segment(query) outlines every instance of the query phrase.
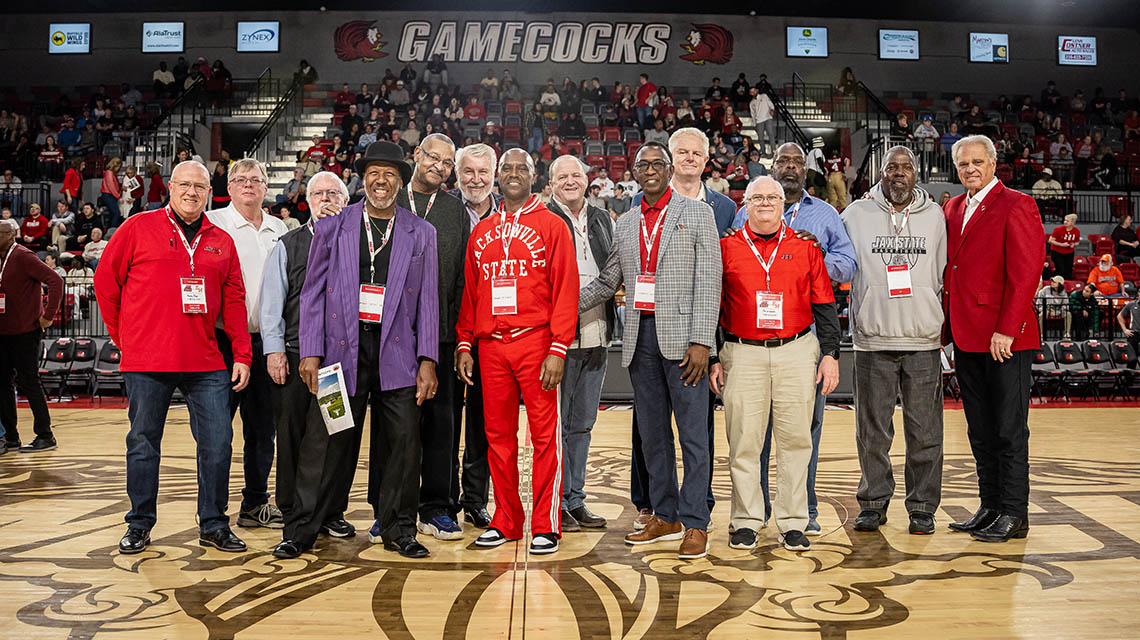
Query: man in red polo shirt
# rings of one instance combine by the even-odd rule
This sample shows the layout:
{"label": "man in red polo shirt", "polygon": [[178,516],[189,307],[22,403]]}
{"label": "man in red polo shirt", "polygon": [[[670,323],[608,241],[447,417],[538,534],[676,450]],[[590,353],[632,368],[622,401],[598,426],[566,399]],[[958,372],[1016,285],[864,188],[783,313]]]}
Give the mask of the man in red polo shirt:
{"label": "man in red polo shirt", "polygon": [[[765,525],[764,497],[760,489],[760,459],[770,415],[778,463],[777,496],[773,511],[784,547],[797,552],[811,547],[803,532],[808,522],[807,476],[812,450],[810,429],[816,385],[822,381],[825,396],[837,385],[840,329],[830,282],[821,252],[810,241],[800,239],[783,221],[783,188],[774,178],[760,177],[748,186],[744,198],[748,220],[742,229],[721,240],[723,279],[720,323],[724,341],[710,372],[710,386],[715,393],[723,393],[730,453],[730,473],[733,485],[730,532],[730,547],[748,550],[757,547],[757,530]],[[818,339],[810,332],[813,320],[817,327]]]}

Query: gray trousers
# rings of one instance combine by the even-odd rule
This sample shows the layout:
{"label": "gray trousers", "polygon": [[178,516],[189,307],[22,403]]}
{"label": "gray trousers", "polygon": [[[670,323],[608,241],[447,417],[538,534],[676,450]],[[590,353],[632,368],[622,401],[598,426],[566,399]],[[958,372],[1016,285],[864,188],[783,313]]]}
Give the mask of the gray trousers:
{"label": "gray trousers", "polygon": [[567,354],[561,388],[562,393],[560,411],[563,444],[562,455],[563,478],[562,485],[562,510],[572,510],[583,506],[586,495],[584,489],[588,451],[600,401],[601,390],[607,367],[607,350],[604,346],[584,349],[570,349]]}
{"label": "gray trousers", "polygon": [[935,513],[940,501],[943,455],[943,393],[941,379],[940,349],[925,351],[855,351],[855,382],[856,444],[862,474],[856,497],[862,509],[885,513],[895,487],[890,451],[894,435],[893,417],[896,399],[901,392],[905,443],[905,503],[908,513]]}

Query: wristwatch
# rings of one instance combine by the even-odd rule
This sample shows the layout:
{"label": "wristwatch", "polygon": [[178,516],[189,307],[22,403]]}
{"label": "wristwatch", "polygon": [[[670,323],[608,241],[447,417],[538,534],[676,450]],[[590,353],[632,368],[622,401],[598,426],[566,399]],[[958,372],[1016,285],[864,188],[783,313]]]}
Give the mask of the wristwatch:
{"label": "wristwatch", "polygon": [[837,348],[830,351],[826,352],[821,355],[825,356],[829,356],[833,357],[837,362],[840,357],[840,349]]}

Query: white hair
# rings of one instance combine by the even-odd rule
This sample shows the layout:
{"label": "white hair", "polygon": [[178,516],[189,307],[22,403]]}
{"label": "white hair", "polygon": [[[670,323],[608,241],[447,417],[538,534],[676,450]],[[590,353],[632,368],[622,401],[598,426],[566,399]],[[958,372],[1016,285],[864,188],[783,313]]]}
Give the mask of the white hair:
{"label": "white hair", "polygon": [[171,176],[181,167],[184,165],[188,165],[195,166],[200,169],[208,182],[210,182],[212,178],[210,171],[206,168],[205,164],[195,159],[191,159],[179,163],[172,169]]}
{"label": "white hair", "polygon": [[257,169],[268,184],[268,176],[266,167],[263,163],[256,159],[247,157],[238,160],[231,163],[227,171],[227,182],[233,179],[236,173],[249,171],[253,169]]}
{"label": "white hair", "polygon": [[707,153],[710,143],[706,134],[701,130],[694,127],[684,127],[676,130],[668,139],[668,148],[671,155],[675,155],[676,148],[679,143],[680,138],[688,136],[699,140],[702,144],[703,151]]}
{"label": "white hair", "polygon": [[571,154],[566,154],[553,159],[548,168],[548,178],[553,179],[555,169],[560,160],[571,159],[577,161],[579,167],[585,175],[588,175],[590,171],[590,167],[586,163],[576,156]]}
{"label": "white hair", "polygon": [[463,162],[465,158],[478,158],[489,157],[491,160],[491,166],[493,173],[497,167],[498,158],[494,148],[482,143],[476,143],[461,148],[456,151],[455,161],[457,169],[461,168]]}
{"label": "white hair", "polygon": [[997,157],[996,149],[991,139],[984,135],[972,135],[961,138],[953,144],[951,151],[952,161],[957,165],[957,159],[960,151],[964,146],[974,144],[980,144],[985,148],[986,154],[990,161],[995,162]]}
{"label": "white hair", "polygon": [[502,165],[508,153],[515,150],[519,151],[524,155],[528,169],[532,178],[537,177],[535,164],[533,159],[526,149],[519,147],[514,147],[503,152],[503,155],[499,158],[497,167],[500,174],[502,170]]}
{"label": "white hair", "polygon": [[20,228],[18,223],[13,219],[0,219],[0,224],[11,227],[14,232],[18,233]]}
{"label": "white hair", "polygon": [[334,173],[329,171],[322,171],[313,175],[307,182],[308,187],[306,191],[306,201],[309,205],[311,211],[313,208],[313,203],[310,199],[311,187],[318,179],[330,179],[334,180],[336,185],[341,193],[345,202],[347,202],[350,196],[348,189],[346,185],[341,178]]}

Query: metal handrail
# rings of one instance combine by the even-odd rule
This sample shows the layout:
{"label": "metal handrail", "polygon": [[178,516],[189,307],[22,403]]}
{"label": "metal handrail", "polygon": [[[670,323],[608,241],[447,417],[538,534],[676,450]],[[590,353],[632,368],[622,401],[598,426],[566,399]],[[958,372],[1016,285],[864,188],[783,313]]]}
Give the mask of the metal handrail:
{"label": "metal handrail", "polygon": [[[297,97],[301,95],[303,84],[299,77],[294,77],[292,81],[279,100],[271,113],[262,124],[244,151],[244,156],[249,157],[255,156],[261,146],[275,130],[283,116],[296,101]],[[289,126],[291,122],[285,122],[284,126]]]}
{"label": "metal handrail", "polygon": [[777,115],[800,146],[806,149],[809,145],[810,139],[796,121],[792,115],[783,99],[772,90],[768,90],[767,93],[771,99]]}

